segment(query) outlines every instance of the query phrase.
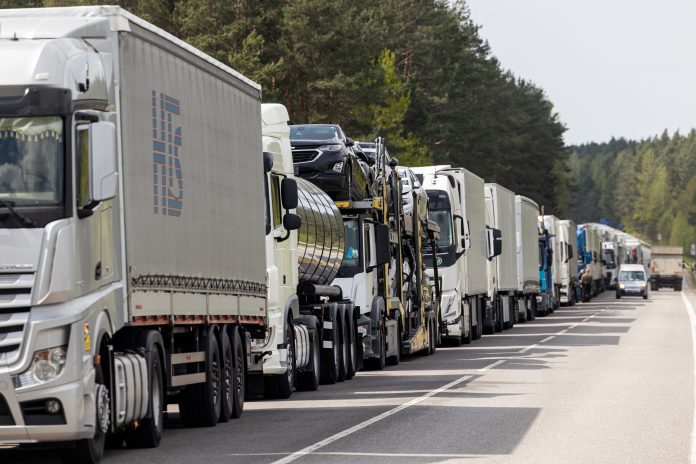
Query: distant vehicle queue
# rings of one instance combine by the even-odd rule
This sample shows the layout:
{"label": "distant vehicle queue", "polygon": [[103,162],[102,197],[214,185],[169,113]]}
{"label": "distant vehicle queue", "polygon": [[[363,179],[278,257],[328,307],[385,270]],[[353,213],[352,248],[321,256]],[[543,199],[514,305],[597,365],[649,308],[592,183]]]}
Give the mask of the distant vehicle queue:
{"label": "distant vehicle queue", "polygon": [[[464,344],[590,298],[613,286],[630,293],[617,271],[622,264],[650,265],[650,246],[632,236],[598,224],[580,224],[542,213],[536,202],[457,166],[402,167],[387,151],[383,138],[356,143],[336,124],[289,125],[290,115],[282,104],[261,104],[261,86],[119,6],[0,10],[3,38],[0,54],[9,65],[0,75],[0,164],[10,181],[0,184],[0,436],[0,446],[60,443],[63,462],[97,464],[106,447],[156,447],[160,443],[167,406],[177,404],[183,426],[211,426],[241,417],[246,398],[288,398],[293,392],[350,380],[359,369],[383,369],[416,352],[431,356],[440,344]],[[665,250],[654,270],[662,274],[657,285],[680,288],[681,276],[674,273],[674,250]],[[647,280],[635,273],[626,276],[632,291]],[[48,163],[39,153],[53,153]]]}

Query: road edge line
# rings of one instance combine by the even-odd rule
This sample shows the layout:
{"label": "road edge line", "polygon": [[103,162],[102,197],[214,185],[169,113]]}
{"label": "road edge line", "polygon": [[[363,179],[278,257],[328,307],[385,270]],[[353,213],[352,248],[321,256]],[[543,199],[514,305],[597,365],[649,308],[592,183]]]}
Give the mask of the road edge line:
{"label": "road edge line", "polygon": [[695,336],[696,328],[696,316],[694,313],[694,307],[688,299],[685,292],[681,292],[681,295],[690,320],[691,328],[690,332],[691,334],[692,347],[694,382],[694,404],[692,422],[690,457],[690,461],[692,464],[696,463],[696,334]]}

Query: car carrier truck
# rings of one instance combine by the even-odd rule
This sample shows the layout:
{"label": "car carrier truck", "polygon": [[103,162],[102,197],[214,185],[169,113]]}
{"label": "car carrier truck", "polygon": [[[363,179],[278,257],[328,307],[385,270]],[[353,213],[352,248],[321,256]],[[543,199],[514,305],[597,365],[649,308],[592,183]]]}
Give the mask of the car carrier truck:
{"label": "car carrier truck", "polygon": [[211,426],[242,414],[250,340],[266,338],[268,325],[266,272],[264,260],[264,198],[259,85],[163,31],[115,6],[0,11],[0,58],[4,64],[0,82],[0,165],[13,182],[0,182],[0,227],[4,228],[0,249],[0,444],[61,442],[66,462],[97,462],[107,440],[134,446],[158,446],[166,404],[178,403],[184,425]]}
{"label": "car carrier truck", "polygon": [[517,287],[516,292],[519,320],[525,322],[536,318],[537,306],[537,297],[540,293],[538,233],[538,222],[539,208],[536,202],[524,196],[515,195],[516,233],[516,251]]}
{"label": "car carrier truck", "polygon": [[[388,160],[383,141],[378,139],[376,145],[376,186],[370,186],[370,192],[380,192],[370,198],[364,198],[356,201],[342,199],[350,196],[332,189],[333,198],[327,197],[336,218],[341,218],[344,228],[339,232],[345,236],[345,253],[330,280],[332,287],[340,292],[340,296],[353,301],[354,323],[359,351],[355,356],[369,368],[382,369],[388,364],[398,364],[402,354],[410,354],[424,350],[432,354],[436,346],[439,311],[439,281],[436,277],[431,281],[426,274],[424,257],[434,252],[435,247],[430,246],[440,233],[437,224],[429,220],[425,193],[411,192],[409,198],[412,210],[404,214],[401,182],[395,169],[396,163]],[[318,227],[327,220],[307,218]],[[308,176],[300,185],[310,185],[313,178]],[[323,241],[324,250],[337,241]],[[317,234],[309,232],[307,240]],[[438,271],[434,265],[435,277]]]}
{"label": "car carrier truck", "polygon": [[411,169],[423,178],[422,184],[428,192],[430,217],[440,225],[440,239],[438,243],[437,264],[442,283],[442,295],[441,304],[442,318],[441,335],[453,344],[468,343],[481,337],[483,330],[483,316],[486,304],[487,288],[486,273],[481,270],[486,268],[486,244],[484,180],[464,168],[453,168],[448,165],[439,165]]}

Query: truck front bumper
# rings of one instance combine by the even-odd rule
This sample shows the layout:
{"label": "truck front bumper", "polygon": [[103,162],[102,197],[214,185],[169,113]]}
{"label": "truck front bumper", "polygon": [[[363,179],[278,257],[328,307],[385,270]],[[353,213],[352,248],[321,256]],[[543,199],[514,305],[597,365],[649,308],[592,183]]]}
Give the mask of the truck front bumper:
{"label": "truck front bumper", "polygon": [[[15,425],[0,425],[0,445],[21,444],[43,442],[57,442],[91,438],[94,434],[94,419],[86,420],[85,414],[88,410],[94,413],[93,396],[85,394],[84,382],[80,380],[58,386],[22,393],[16,393],[12,386],[12,381],[9,373],[3,371],[0,375],[0,402],[4,401],[5,407],[0,406],[0,424],[10,423]],[[61,411],[56,414],[37,414],[36,406],[49,400],[57,400],[61,406]]]}

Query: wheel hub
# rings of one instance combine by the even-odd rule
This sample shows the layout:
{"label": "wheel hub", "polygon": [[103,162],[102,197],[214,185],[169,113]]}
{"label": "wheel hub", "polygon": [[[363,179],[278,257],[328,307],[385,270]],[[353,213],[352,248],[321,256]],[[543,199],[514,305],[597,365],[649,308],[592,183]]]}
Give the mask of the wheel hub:
{"label": "wheel hub", "polygon": [[108,390],[105,385],[97,385],[96,397],[97,421],[98,428],[102,433],[106,433],[109,429],[110,423],[110,399]]}

